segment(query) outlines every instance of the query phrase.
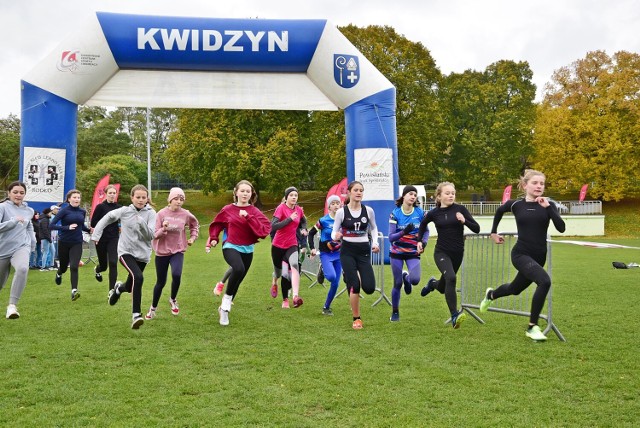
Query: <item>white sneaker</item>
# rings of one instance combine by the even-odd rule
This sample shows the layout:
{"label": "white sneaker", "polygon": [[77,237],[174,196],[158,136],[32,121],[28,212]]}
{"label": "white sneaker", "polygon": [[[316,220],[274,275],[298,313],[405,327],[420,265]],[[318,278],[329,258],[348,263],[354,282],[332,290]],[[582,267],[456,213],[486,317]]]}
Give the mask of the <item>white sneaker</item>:
{"label": "white sneaker", "polygon": [[219,316],[219,321],[220,325],[225,326],[229,325],[229,312],[224,310],[220,307],[218,308]]}
{"label": "white sneaker", "polygon": [[137,314],[139,315],[134,316],[133,315],[131,328],[136,330],[140,328],[140,326],[144,323],[144,319],[141,315]]}
{"label": "white sneaker", "polygon": [[150,320],[154,318],[156,313],[156,308],[151,307],[145,316],[146,321],[147,320]]}
{"label": "white sneaker", "polygon": [[169,302],[171,307],[171,313],[174,315],[179,315],[180,310],[179,309],[177,299],[173,299],[169,298]]}
{"label": "white sneaker", "polygon": [[534,325],[529,328],[525,331],[526,336],[530,338],[535,341],[545,341],[548,339],[547,338],[541,330],[539,326],[535,325]]}
{"label": "white sneaker", "polygon": [[6,315],[6,319],[16,319],[20,316],[18,312],[17,308],[15,304],[9,304],[7,307]]}

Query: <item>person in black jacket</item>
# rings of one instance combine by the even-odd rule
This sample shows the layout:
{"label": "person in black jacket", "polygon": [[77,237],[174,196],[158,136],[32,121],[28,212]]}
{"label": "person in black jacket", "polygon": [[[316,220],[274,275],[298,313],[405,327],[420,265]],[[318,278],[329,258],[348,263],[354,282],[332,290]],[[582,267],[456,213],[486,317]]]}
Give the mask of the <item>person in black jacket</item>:
{"label": "person in black jacket", "polygon": [[[118,222],[114,222],[105,227],[102,237],[96,245],[96,249],[98,258],[98,264],[94,267],[95,277],[98,282],[102,282],[102,277],[101,273],[109,269],[109,290],[113,289],[117,280],[118,256],[117,250],[120,233],[120,228]],[[91,220],[90,224],[92,229],[96,226],[101,219],[109,212],[121,207],[117,202],[117,188],[113,185],[107,185],[105,188],[106,199],[102,203],[97,204],[91,216]]]}
{"label": "person in black jacket", "polygon": [[59,264],[55,279],[55,284],[60,285],[62,281],[62,275],[69,269],[71,273],[70,275],[71,289],[71,301],[77,300],[80,296],[78,289],[79,276],[78,271],[79,263],[82,255],[83,233],[91,231],[85,224],[86,211],[80,207],[81,199],[81,192],[75,189],[71,189],[67,193],[65,201],[69,204],[62,208],[54,218],[50,221],[50,229],[59,231]]}
{"label": "person in black jacket", "polygon": [[31,252],[29,265],[30,269],[39,269],[41,262],[42,258],[41,249],[41,239],[39,229],[39,213],[35,211],[33,218],[31,219],[33,228],[36,238],[36,248]]}
{"label": "person in black jacket", "polygon": [[51,236],[51,232],[49,228],[50,220],[49,215],[50,217],[51,209],[49,208],[45,208],[40,219],[39,224],[39,231],[41,243],[41,258],[40,271],[47,271],[54,264],[49,265],[49,261],[51,253],[51,245],[52,240]]}

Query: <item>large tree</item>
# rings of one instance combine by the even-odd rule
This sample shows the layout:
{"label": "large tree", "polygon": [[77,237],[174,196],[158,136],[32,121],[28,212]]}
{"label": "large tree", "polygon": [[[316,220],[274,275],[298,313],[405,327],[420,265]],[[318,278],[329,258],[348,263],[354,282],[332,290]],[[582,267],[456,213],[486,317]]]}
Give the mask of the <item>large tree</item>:
{"label": "large tree", "polygon": [[[217,191],[229,188],[242,177],[250,179],[261,189],[280,190],[291,184],[309,188],[328,188],[346,175],[344,120],[342,112],[276,112],[187,110],[180,113],[178,124],[179,131],[172,137],[166,157],[172,172],[181,176],[184,180],[202,184],[204,191]],[[435,177],[444,134],[444,118],[437,104],[437,91],[440,75],[428,51],[419,43],[412,43],[389,27],[372,26],[362,29],[352,26],[341,29],[349,40],[397,87],[397,123],[400,178],[404,182],[423,183]]]}
{"label": "large tree", "polygon": [[442,104],[446,111],[449,127],[448,144],[442,160],[444,167],[443,178],[454,182],[461,187],[471,187],[483,192],[488,196],[490,189],[502,186],[515,180],[530,161],[532,136],[535,122],[535,86],[532,82],[532,72],[527,62],[517,62],[502,60],[488,66],[484,72],[468,70],[461,74],[453,73],[445,78],[440,94]]}
{"label": "large tree", "polygon": [[436,181],[441,174],[441,154],[444,148],[443,143],[446,137],[445,117],[439,104],[438,92],[442,75],[428,49],[419,42],[412,42],[389,26],[370,26],[363,28],[350,25],[340,29],[345,35],[379,71],[393,83],[396,88],[396,120],[399,174],[401,182],[419,184]]}
{"label": "large tree", "polygon": [[6,189],[6,185],[10,182],[18,179],[19,175],[20,135],[20,121],[15,115],[11,115],[4,119],[0,119],[0,183],[2,190]]}
{"label": "large tree", "polygon": [[152,172],[166,172],[167,168],[164,158],[164,151],[168,148],[168,144],[169,135],[176,130],[177,110],[173,109],[154,108],[149,110],[149,115],[147,115],[147,109],[142,107],[121,107],[111,113],[111,117],[119,122],[121,126],[119,130],[128,136],[131,143],[131,148],[129,152],[136,160],[147,163],[147,141],[149,140],[149,146],[151,153],[151,166]]}
{"label": "large tree", "polygon": [[127,135],[122,129],[122,124],[118,118],[113,118],[105,107],[87,107],[81,106],[78,111],[77,122],[77,169],[81,171],[91,166],[96,160],[106,156],[121,154],[130,154],[132,149],[131,141]]}
{"label": "large tree", "polygon": [[178,122],[179,132],[172,135],[170,143],[165,155],[171,171],[187,181],[201,184],[205,192],[217,192],[231,188],[241,179],[250,180],[258,190],[281,191],[289,185],[298,185],[306,180],[313,160],[308,157],[310,150],[309,138],[302,138],[307,132],[308,116],[307,112],[284,112],[253,110],[249,111],[192,109],[180,111]]}
{"label": "large tree", "polygon": [[617,52],[611,58],[603,51],[588,52],[586,57],[556,71],[552,77],[552,81],[546,86],[544,99],[538,110],[538,117],[534,141],[536,152],[534,165],[545,172],[551,181],[570,190],[577,190],[582,183],[590,184],[589,195],[593,197],[616,201],[631,195],[637,195],[640,191],[640,93],[640,55],[623,51]]}

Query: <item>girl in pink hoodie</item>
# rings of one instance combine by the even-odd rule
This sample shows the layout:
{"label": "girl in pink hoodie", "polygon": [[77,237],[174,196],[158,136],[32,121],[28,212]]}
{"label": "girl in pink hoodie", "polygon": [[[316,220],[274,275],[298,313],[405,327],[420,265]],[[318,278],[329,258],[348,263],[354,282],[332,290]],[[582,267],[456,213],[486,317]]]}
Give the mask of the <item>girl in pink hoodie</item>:
{"label": "girl in pink hoodie", "polygon": [[[185,194],[182,189],[175,187],[169,191],[168,201],[169,205],[158,212],[156,217],[154,238],[151,244],[156,254],[155,261],[157,279],[154,287],[152,304],[144,319],[150,320],[155,317],[156,311],[162,292],[167,280],[169,265],[171,268],[172,281],[171,286],[171,294],[169,300],[172,315],[179,315],[179,307],[176,299],[180,287],[184,256],[187,246],[191,246],[199,234],[199,223],[195,216],[187,210],[182,208],[185,200]],[[188,227],[190,236],[187,241],[185,227]]]}

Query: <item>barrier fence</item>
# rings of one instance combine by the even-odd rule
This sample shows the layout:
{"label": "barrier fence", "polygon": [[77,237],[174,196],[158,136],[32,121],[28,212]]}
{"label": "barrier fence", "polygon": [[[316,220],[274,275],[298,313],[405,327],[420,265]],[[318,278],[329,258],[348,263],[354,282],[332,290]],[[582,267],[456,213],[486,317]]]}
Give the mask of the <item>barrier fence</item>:
{"label": "barrier fence", "polygon": [[[374,270],[376,285],[375,292],[379,293],[378,299],[372,303],[372,307],[384,300],[391,306],[391,302],[384,290],[384,270],[385,240],[383,235],[379,232],[377,240],[380,250],[378,253],[371,253],[371,262]],[[320,259],[319,254],[311,259],[310,254],[304,257],[301,267],[301,275],[306,277],[312,281],[308,288],[311,288],[319,284],[317,280],[317,276],[320,265]],[[319,248],[319,235],[314,236],[314,245],[316,249]],[[336,294],[336,298],[347,291],[346,285]],[[324,287],[326,285],[320,284]]]}
{"label": "barrier fence", "polygon": [[[552,200],[560,214],[583,215],[602,215],[602,202],[597,200],[593,201],[558,201]],[[470,213],[475,216],[493,216],[502,202],[456,202],[459,204],[465,206]],[[424,202],[420,204],[425,212],[432,209],[436,206],[434,202]]]}
{"label": "barrier fence", "polygon": [[[464,260],[458,275],[461,306],[475,319],[484,325],[482,318],[472,310],[479,309],[479,305],[485,296],[485,290],[489,287],[494,289],[502,284],[510,282],[515,276],[517,271],[511,263],[511,250],[517,239],[517,235],[513,233],[500,233],[505,242],[501,245],[495,244],[488,233],[465,235],[465,251]],[[503,297],[492,302],[489,311],[520,316],[529,317],[532,297],[537,285],[533,283],[519,295]],[[545,336],[551,329],[562,342],[566,340],[554,323],[552,317],[552,302],[553,284],[547,296],[546,307],[546,313],[541,313],[540,318],[546,321],[547,325],[544,331]],[[550,277],[552,277],[552,256],[551,245],[547,242],[547,256],[546,269]]]}

